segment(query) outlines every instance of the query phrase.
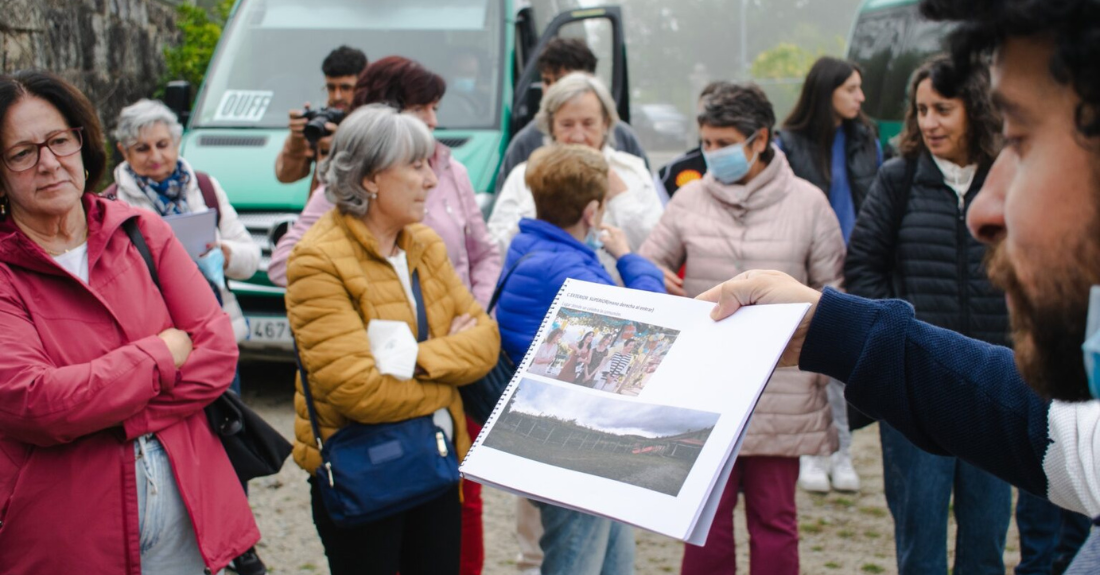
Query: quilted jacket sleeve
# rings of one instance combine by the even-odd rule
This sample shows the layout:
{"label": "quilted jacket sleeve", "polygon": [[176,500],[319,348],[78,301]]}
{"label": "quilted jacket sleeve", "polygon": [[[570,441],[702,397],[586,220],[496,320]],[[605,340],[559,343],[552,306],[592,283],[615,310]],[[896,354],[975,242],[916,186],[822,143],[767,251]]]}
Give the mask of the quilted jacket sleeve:
{"label": "quilted jacket sleeve", "polygon": [[352,300],[334,263],[321,245],[299,244],[288,264],[288,284],[286,298],[289,320],[299,346],[302,361],[308,373],[311,392],[346,418],[363,423],[378,423],[399,421],[430,414],[451,404],[453,389],[448,385],[419,379],[404,381],[379,373],[371,353],[364,322]]}
{"label": "quilted jacket sleeve", "polygon": [[905,201],[904,177],[892,177],[892,173],[905,169],[904,160],[899,159],[887,163],[879,172],[861,208],[849,240],[847,259],[844,266],[846,285],[848,293],[872,299],[883,299],[900,296],[894,290],[891,278],[894,268],[898,224],[896,214],[899,210],[898,202]]}
{"label": "quilted jacket sleeve", "polygon": [[[465,314],[477,318],[477,326],[457,334],[433,333],[431,338],[419,344],[418,365],[425,373],[424,380],[453,385],[465,385],[480,379],[496,364],[500,350],[500,335],[496,322],[489,317],[465,287],[451,265],[446,253],[446,246],[439,240],[429,247],[423,261],[423,268],[427,268],[434,277],[445,284],[451,299],[454,303],[452,318]],[[443,308],[427,303],[430,312]],[[441,325],[449,326],[452,321],[448,320]]]}
{"label": "quilted jacket sleeve", "polygon": [[638,254],[661,266],[674,271],[679,269],[686,259],[686,250],[677,223],[683,219],[684,215],[680,207],[681,203],[674,200],[668,204],[665,212],[644,243],[638,250]]}
{"label": "quilted jacket sleeve", "polygon": [[807,282],[810,287],[820,290],[826,287],[840,288],[844,278],[843,271],[846,248],[838,220],[827,202],[821,194],[815,190],[816,198],[821,199],[813,205],[814,212],[813,235],[809,253]]}

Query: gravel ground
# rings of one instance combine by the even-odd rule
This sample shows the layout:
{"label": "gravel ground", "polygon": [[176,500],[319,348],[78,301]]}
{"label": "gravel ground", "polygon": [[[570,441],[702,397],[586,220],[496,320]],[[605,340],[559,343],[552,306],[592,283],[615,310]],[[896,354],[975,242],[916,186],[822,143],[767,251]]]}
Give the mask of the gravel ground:
{"label": "gravel ground", "polygon": [[[882,491],[881,452],[876,425],[855,433],[853,450],[855,465],[863,481],[863,491],[858,494],[813,495],[799,491],[798,496],[802,573],[896,573],[892,523]],[[289,460],[277,476],[254,480],[250,486],[250,498],[263,538],[258,547],[272,574],[327,573],[327,562],[312,522],[306,474]],[[291,365],[244,363],[242,370],[246,401],[289,438],[293,436],[293,369]],[[511,575],[517,573],[515,562],[518,546],[513,535],[515,497],[486,487],[484,493],[486,545],[485,575]],[[637,529],[636,572],[640,574],[678,573],[683,550],[683,543]],[[740,506],[735,519],[739,573],[748,573],[748,538]],[[1014,523],[1010,530],[1005,556],[1007,573],[1019,561],[1018,540]],[[953,549],[953,523],[948,537],[949,547]]]}

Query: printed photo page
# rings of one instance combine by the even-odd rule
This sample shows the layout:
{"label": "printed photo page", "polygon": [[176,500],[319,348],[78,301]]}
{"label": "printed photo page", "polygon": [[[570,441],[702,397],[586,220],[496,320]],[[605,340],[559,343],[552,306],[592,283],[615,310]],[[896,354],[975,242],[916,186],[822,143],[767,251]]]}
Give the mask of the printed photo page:
{"label": "printed photo page", "polygon": [[715,304],[679,297],[569,280],[560,291],[515,376],[460,468],[467,478],[531,498],[610,518],[695,544],[704,543],[722,489],[755,406],[784,349],[809,306],[803,304],[746,307],[719,323],[709,317]]}

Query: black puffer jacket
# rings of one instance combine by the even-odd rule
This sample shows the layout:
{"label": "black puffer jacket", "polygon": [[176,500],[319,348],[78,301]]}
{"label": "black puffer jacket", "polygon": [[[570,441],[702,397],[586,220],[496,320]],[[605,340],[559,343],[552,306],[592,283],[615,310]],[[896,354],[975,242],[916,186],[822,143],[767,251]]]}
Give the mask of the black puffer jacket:
{"label": "black puffer jacket", "polygon": [[916,160],[897,158],[884,164],[873,184],[860,212],[849,242],[845,271],[847,292],[869,298],[902,298],[912,303],[920,320],[998,345],[1008,345],[1008,316],[1003,293],[990,286],[983,263],[987,248],[969,234],[965,220],[967,211],[983,185],[988,169],[979,169],[960,209],[958,196],[944,181],[943,174],[926,151]]}
{"label": "black puffer jacket", "polygon": [[[846,138],[846,164],[853,203],[857,214],[866,197],[879,169],[879,151],[874,133],[866,126],[857,123],[853,125],[850,133]],[[819,187],[828,197],[831,182],[822,171],[818,159],[818,144],[798,132],[782,129],[779,133],[782,148],[795,174]]]}

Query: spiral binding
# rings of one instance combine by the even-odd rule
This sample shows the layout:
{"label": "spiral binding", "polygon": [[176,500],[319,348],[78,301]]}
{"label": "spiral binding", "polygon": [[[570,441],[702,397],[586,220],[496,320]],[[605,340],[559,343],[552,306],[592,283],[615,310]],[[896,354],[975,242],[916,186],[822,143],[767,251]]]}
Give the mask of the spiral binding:
{"label": "spiral binding", "polygon": [[483,439],[487,434],[502,410],[502,405],[506,404],[505,397],[509,397],[517,386],[522,374],[526,371],[533,359],[533,353],[536,348],[535,343],[541,341],[548,324],[552,323],[551,311],[556,309],[563,294],[573,280],[567,278],[562,287],[556,295],[532,341],[523,359],[517,366],[516,372],[501,396],[501,400],[497,404],[487,420],[479,437],[474,441],[460,465],[463,466],[475,448],[479,446]]}

